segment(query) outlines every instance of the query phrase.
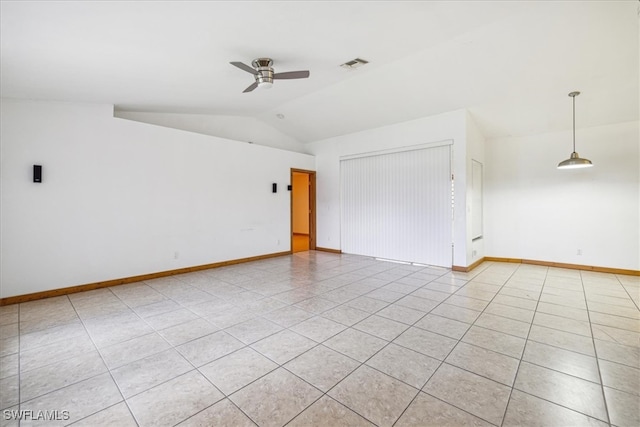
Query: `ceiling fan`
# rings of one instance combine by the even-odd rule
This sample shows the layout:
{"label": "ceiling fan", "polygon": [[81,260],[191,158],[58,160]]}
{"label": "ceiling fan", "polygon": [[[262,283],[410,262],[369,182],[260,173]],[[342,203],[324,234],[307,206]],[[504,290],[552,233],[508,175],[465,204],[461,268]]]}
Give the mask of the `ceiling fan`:
{"label": "ceiling fan", "polygon": [[273,84],[273,79],[295,79],[308,78],[310,74],[308,70],[302,71],[298,71],[275,73],[272,67],[273,63],[273,60],[269,58],[259,58],[252,61],[253,68],[241,62],[230,62],[230,64],[254,75],[255,79],[255,82],[245,89],[242,93],[250,92],[258,87],[263,88],[270,88]]}

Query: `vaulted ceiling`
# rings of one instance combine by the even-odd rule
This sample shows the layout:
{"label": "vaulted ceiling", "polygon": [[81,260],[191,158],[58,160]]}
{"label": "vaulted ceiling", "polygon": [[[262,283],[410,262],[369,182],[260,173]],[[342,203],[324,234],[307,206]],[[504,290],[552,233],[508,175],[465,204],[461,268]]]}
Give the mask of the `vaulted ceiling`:
{"label": "vaulted ceiling", "polygon": [[[0,13],[1,97],[113,104],[120,111],[187,113],[241,116],[264,122],[302,143],[467,107],[487,138],[563,130],[571,127],[571,102],[567,94],[576,89],[583,93],[577,101],[578,128],[639,119],[639,42],[637,1],[495,1],[423,2],[385,1],[178,2],[132,1],[112,2],[2,1]],[[257,57],[273,57],[275,72],[310,69],[310,79],[276,81],[272,89],[242,93],[254,77],[228,64],[231,60],[249,63]],[[366,66],[352,71],[338,65],[357,57],[370,61]]]}

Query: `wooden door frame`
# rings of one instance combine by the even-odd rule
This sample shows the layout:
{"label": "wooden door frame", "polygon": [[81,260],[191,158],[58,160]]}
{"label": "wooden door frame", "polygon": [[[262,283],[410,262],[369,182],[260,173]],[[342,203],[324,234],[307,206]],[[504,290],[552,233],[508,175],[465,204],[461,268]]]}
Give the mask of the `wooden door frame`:
{"label": "wooden door frame", "polygon": [[307,174],[309,178],[309,250],[316,250],[316,171],[307,170],[301,169],[291,168],[290,173],[290,179],[292,190],[290,193],[290,228],[291,250],[293,253],[293,238],[294,234],[293,229],[293,174],[298,173]]}

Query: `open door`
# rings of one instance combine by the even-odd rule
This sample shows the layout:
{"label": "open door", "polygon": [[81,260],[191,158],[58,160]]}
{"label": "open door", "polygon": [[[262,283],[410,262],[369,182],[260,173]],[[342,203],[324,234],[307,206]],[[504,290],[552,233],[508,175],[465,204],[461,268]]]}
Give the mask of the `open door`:
{"label": "open door", "polygon": [[311,250],[315,250],[316,245],[315,208],[315,172],[311,171],[296,169],[291,169],[291,183],[292,187],[291,196],[291,244],[292,252],[299,252]]}

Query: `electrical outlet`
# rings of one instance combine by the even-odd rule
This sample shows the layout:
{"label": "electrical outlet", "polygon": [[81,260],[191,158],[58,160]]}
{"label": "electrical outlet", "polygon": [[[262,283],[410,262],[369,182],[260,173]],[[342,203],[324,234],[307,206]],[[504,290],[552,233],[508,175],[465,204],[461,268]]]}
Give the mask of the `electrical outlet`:
{"label": "electrical outlet", "polygon": [[174,253],[174,259],[178,259],[179,257],[179,253],[180,252],[176,251]]}
{"label": "electrical outlet", "polygon": [[577,255],[580,256],[582,255],[582,249],[577,249]]}

